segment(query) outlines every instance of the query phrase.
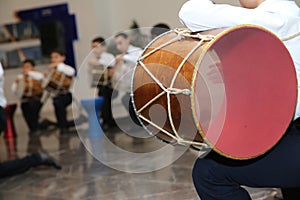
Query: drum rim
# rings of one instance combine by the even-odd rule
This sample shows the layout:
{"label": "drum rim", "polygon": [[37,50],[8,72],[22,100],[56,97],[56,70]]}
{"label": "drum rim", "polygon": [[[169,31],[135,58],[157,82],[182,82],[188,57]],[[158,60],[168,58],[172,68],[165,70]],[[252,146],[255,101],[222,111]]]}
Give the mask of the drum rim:
{"label": "drum rim", "polygon": [[[133,106],[134,111],[139,121],[142,126],[149,134],[150,135],[154,137],[154,138],[159,140],[168,144],[172,144],[173,143],[172,141],[168,141],[154,134],[153,133],[153,132],[148,129],[138,115],[134,99],[134,93],[133,88],[134,76],[136,72],[138,65],[139,67],[139,62],[138,63],[137,61],[133,70],[133,74],[131,78],[131,85],[130,90],[131,102]],[[172,30],[170,30],[162,34],[161,34],[155,38],[150,41],[145,47],[142,52],[139,58],[137,59],[139,60],[149,48],[152,44],[162,37],[168,34],[172,33],[176,33],[174,29]],[[175,142],[176,144],[176,141]]]}
{"label": "drum rim", "polygon": [[[234,31],[238,30],[242,28],[251,28],[258,29],[267,33],[273,36],[282,43],[284,43],[278,38],[279,37],[267,29],[263,27],[257,25],[249,24],[241,24],[243,25],[239,25],[228,28],[219,33],[215,36],[214,40],[209,41],[207,45],[203,47],[202,52],[199,57],[200,63],[196,66],[195,66],[192,78],[191,85],[191,94],[190,98],[191,102],[191,108],[194,121],[195,125],[197,128],[204,142],[208,144],[210,148],[211,148],[216,152],[221,155],[228,158],[236,160],[246,160],[256,158],[264,154],[273,148],[281,139],[284,136],[285,132],[284,132],[274,145],[271,148],[264,151],[259,154],[253,156],[247,157],[237,157],[227,154],[223,152],[212,144],[205,135],[202,128],[199,123],[198,120],[197,114],[194,108],[195,108],[195,93],[192,91],[195,91],[195,86],[196,78],[199,67],[201,64],[205,55],[206,55],[211,46],[214,44],[224,36]],[[297,103],[298,89],[297,84],[296,71],[295,67],[293,67],[294,72],[295,75],[296,97],[294,100],[294,110],[296,109]],[[283,44],[284,49],[289,53],[289,59],[291,59],[294,66],[294,64],[294,63],[288,50],[286,46]],[[288,129],[288,125],[285,130],[285,131]],[[291,121],[294,115],[293,113]]]}

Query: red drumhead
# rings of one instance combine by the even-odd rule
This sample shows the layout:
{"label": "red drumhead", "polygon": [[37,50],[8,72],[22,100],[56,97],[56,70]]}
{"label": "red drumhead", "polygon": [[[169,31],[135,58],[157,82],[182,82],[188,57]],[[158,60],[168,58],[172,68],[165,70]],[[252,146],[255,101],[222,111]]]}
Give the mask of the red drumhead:
{"label": "red drumhead", "polygon": [[[293,116],[295,110],[297,95],[297,83],[295,69],[293,62],[288,51],[280,40],[271,33],[261,28],[254,26],[240,26],[225,31],[218,35],[215,40],[211,42],[205,53],[199,66],[196,66],[194,77],[192,85],[194,91],[192,97],[192,104],[195,120],[204,140],[216,151],[224,156],[236,159],[248,159],[261,155],[270,149],[278,142],[285,132]],[[211,105],[209,118],[202,115],[201,110],[207,110],[204,105]],[[210,91],[203,94],[201,91]],[[202,90],[204,86],[208,90]]]}

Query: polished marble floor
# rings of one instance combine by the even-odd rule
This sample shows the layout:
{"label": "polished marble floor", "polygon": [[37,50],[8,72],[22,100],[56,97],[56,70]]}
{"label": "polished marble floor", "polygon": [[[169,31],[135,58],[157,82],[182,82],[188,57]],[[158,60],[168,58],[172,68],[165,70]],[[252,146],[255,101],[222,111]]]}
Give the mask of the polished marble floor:
{"label": "polished marble floor", "polygon": [[[55,129],[49,131],[39,136],[29,137],[27,129],[21,114],[17,113],[14,117],[16,126],[17,138],[13,140],[5,140],[2,136],[0,139],[0,157],[1,161],[21,157],[38,150],[42,148],[46,150],[62,164],[63,169],[59,171],[51,168],[35,168],[23,174],[12,177],[1,179],[0,184],[0,200],[71,200],[99,200],[139,200],[143,199],[156,200],[174,199],[175,200],[190,200],[199,199],[192,184],[191,173],[193,163],[197,156],[195,152],[188,149],[185,151],[175,148],[170,150],[173,151],[166,154],[159,152],[166,145],[154,138],[136,139],[120,130],[117,129],[106,134],[111,143],[123,150],[120,154],[116,151],[106,151],[104,158],[101,153],[107,144],[97,145],[91,148],[94,140],[83,133],[88,123],[83,124],[81,131],[76,131],[64,135],[60,135],[59,131]],[[254,199],[274,199],[264,197],[275,193],[278,191],[272,189],[255,189],[247,188]],[[167,166],[161,165],[157,161],[149,152],[157,152],[161,154]],[[172,154],[175,161],[172,164],[168,165],[169,158],[165,157]],[[125,152],[130,152],[129,154],[137,155],[137,159],[127,158]],[[104,160],[105,165],[98,160]],[[161,151],[169,151],[168,148]],[[176,160],[177,152],[179,156]]]}

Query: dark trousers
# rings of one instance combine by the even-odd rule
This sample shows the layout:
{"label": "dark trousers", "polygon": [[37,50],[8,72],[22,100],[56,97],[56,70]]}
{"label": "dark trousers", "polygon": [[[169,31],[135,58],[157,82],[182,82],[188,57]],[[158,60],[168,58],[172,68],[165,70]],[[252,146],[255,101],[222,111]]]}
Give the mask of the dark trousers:
{"label": "dark trousers", "polygon": [[300,198],[291,193],[291,192],[299,194],[300,182],[300,130],[292,126],[287,131],[285,135],[281,140],[274,148],[264,155],[258,158],[246,161],[235,161],[228,159],[226,159],[213,153],[209,154],[206,158],[198,158],[193,169],[193,179],[195,187],[201,200],[245,200],[250,199],[250,197],[246,190],[239,186],[243,185],[260,188],[260,187],[289,188],[283,190],[285,200],[299,200]]}
{"label": "dark trousers", "polygon": [[23,98],[22,101],[21,105],[22,113],[27,124],[31,132],[32,131],[36,131],[38,128],[39,115],[40,111],[42,105],[39,99],[29,98]]}
{"label": "dark trousers", "polygon": [[2,178],[18,174],[23,173],[30,169],[31,167],[35,167],[41,164],[42,162],[42,160],[39,154],[38,153],[34,153],[34,154],[25,157],[21,159],[11,160],[13,161],[8,161],[0,163],[0,178]]}
{"label": "dark trousers", "polygon": [[0,134],[5,130],[6,126],[6,112],[4,108],[0,106]]}
{"label": "dark trousers", "polygon": [[58,127],[62,129],[71,127],[75,125],[74,120],[67,121],[67,108],[72,102],[72,94],[69,92],[65,94],[60,94],[54,97],[53,99],[53,103],[55,110],[55,114],[57,121],[57,123]]}
{"label": "dark trousers", "polygon": [[141,126],[140,122],[137,116],[136,115],[134,108],[134,106],[132,102],[132,99],[129,92],[127,92],[122,98],[122,103],[128,112],[128,114],[133,122],[137,125]]}
{"label": "dark trousers", "polygon": [[113,126],[114,125],[114,121],[112,113],[111,103],[112,99],[113,89],[109,86],[104,86],[100,85],[102,86],[98,86],[98,96],[102,96],[104,98],[103,107],[102,105],[100,116],[103,120],[103,125],[106,124],[109,126]]}

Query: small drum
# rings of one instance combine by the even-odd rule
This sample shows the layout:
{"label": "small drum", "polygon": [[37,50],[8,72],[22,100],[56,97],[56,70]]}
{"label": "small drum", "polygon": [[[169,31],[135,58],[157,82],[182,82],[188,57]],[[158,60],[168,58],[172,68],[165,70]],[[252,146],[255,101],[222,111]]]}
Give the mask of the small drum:
{"label": "small drum", "polygon": [[28,98],[35,98],[39,99],[41,98],[43,94],[43,90],[42,81],[40,80],[36,80],[28,76],[29,77],[24,78],[19,81],[16,93],[19,97]]}
{"label": "small drum", "polygon": [[293,117],[297,96],[297,83],[295,69],[293,62],[285,46],[275,35],[260,27],[249,25],[245,25],[226,29],[220,29],[199,33],[192,33],[185,29],[175,29],[156,38],[146,47],[135,68],[133,77],[131,90],[132,100],[136,114],[144,127],[149,133],[165,141],[172,143],[211,148],[222,155],[235,159],[250,159],[263,154],[274,146],[284,134]]}
{"label": "small drum", "polygon": [[69,89],[73,81],[73,76],[69,76],[64,73],[59,71],[55,68],[51,70],[50,73],[47,78],[44,85],[44,88],[51,93],[56,93],[54,94],[68,92]]}
{"label": "small drum", "polygon": [[91,72],[92,76],[91,87],[95,87],[103,85],[104,86],[109,85],[107,84],[111,83],[111,78],[108,73],[108,69],[105,66],[101,65],[93,65]]}

